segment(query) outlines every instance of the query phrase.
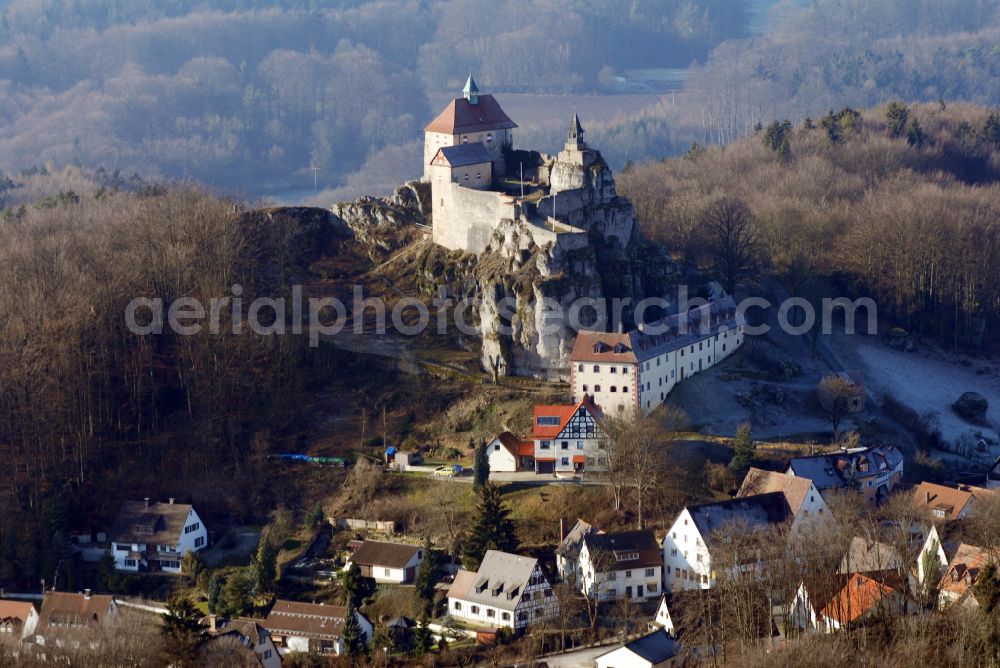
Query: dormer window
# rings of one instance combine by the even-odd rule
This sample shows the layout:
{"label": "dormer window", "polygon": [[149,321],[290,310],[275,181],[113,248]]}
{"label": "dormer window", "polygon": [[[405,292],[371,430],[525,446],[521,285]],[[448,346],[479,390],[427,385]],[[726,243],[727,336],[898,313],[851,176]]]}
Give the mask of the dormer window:
{"label": "dormer window", "polygon": [[624,344],[620,343],[619,343],[614,346],[614,352],[620,354],[625,352],[626,348]]}

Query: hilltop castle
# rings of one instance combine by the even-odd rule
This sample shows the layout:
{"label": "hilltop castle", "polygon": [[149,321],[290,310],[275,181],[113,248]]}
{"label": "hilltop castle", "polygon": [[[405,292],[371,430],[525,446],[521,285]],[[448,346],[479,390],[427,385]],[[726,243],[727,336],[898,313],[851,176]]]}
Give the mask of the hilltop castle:
{"label": "hilltop castle", "polygon": [[552,253],[589,246],[591,231],[624,248],[629,241],[634,223],[632,204],[617,196],[613,175],[598,151],[589,148],[583,137],[585,131],[574,113],[564,149],[555,156],[513,149],[513,131],[517,126],[506,114],[492,95],[480,93],[471,74],[460,97],[455,99],[425,128],[424,179],[431,181],[433,241],[446,248],[477,254],[484,252],[505,220],[527,233],[535,244]]}

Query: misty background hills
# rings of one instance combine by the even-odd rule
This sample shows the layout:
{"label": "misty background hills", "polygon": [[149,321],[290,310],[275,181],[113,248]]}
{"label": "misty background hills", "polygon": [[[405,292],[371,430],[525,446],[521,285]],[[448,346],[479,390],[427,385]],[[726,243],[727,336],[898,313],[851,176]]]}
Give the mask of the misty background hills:
{"label": "misty background hills", "polygon": [[196,180],[251,197],[303,200],[322,190],[319,200],[381,192],[420,173],[422,128],[472,69],[483,90],[502,93],[520,126],[515,142],[548,151],[561,144],[568,109],[580,110],[590,136],[614,167],[686,151],[692,143],[727,143],[776,118],[800,119],[846,105],[871,106],[896,98],[908,101],[963,100],[992,106],[1000,103],[1000,10],[994,0],[681,0],[542,0],[535,2],[484,0],[211,0],[197,3],[143,0],[0,0],[0,170],[8,174],[39,164],[75,164],[149,177]]}

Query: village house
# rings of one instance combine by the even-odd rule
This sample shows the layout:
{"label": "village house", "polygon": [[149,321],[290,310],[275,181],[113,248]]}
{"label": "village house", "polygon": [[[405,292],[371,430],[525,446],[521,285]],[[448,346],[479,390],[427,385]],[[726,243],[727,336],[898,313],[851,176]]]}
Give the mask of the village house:
{"label": "village house", "polygon": [[208,626],[207,633],[211,642],[224,638],[234,638],[243,646],[253,651],[259,663],[262,668],[279,668],[282,664],[281,656],[268,631],[256,620],[241,618],[233,620],[219,620],[215,614],[207,616],[202,622]]}
{"label": "village house", "polygon": [[793,516],[790,531],[794,532],[806,522],[817,520],[827,521],[833,519],[826,502],[811,480],[779,472],[765,470],[751,467],[748,472],[737,494],[737,499],[762,494],[778,492],[784,495]]}
{"label": "village house", "polygon": [[207,528],[191,505],[175,503],[172,498],[167,502],[150,503],[148,498],[143,501],[128,501],[123,504],[111,533],[111,551],[117,570],[136,572],[143,570],[155,570],[177,574],[181,573],[181,561],[186,553],[206,549],[208,542]]}
{"label": "village house", "polygon": [[956,552],[938,584],[938,604],[941,608],[953,605],[960,605],[978,607],[980,604],[975,595],[975,587],[977,579],[983,568],[995,559],[988,549],[962,542]]}
{"label": "village house", "polygon": [[566,475],[582,474],[587,470],[604,470],[601,459],[600,444],[605,437],[599,425],[604,414],[589,395],[584,395],[576,405],[535,405],[533,420],[534,460],[536,473],[550,473]]}
{"label": "village house", "polygon": [[677,383],[722,361],[743,344],[745,322],[729,296],[680,314],[671,316],[660,322],[640,325],[638,329],[625,333],[609,333],[583,330],[578,333],[571,355],[571,375],[570,382],[574,401],[588,394],[609,414],[646,414],[660,406]]}
{"label": "village house", "polygon": [[903,471],[903,453],[893,445],[882,445],[849,449],[843,449],[830,453],[791,458],[786,472],[791,475],[811,479],[821,494],[850,489],[859,490],[866,500],[873,503],[885,499],[901,480]]}
{"label": "village house", "polygon": [[921,482],[912,489],[912,498],[914,506],[924,513],[934,523],[948,522],[966,518],[977,500],[977,491],[980,498],[989,493],[987,489],[981,488],[963,487],[957,488],[926,482]]}
{"label": "village house", "polygon": [[61,637],[66,631],[91,630],[107,622],[117,611],[117,605],[111,595],[92,595],[89,589],[81,593],[77,593],[49,591],[45,592],[35,632],[34,642],[42,647],[51,641],[57,646],[62,646],[64,641]]}
{"label": "village house", "polygon": [[597,668],[651,668],[674,665],[680,651],[680,644],[664,630],[659,629],[639,638],[626,642],[621,646],[598,656],[595,660]]}
{"label": "village house", "polygon": [[7,641],[19,642],[30,637],[34,633],[39,621],[39,615],[34,606],[31,602],[0,599],[0,642]]}
{"label": "village house", "polygon": [[488,461],[491,472],[513,472],[521,470],[534,470],[535,466],[534,458],[535,452],[535,445],[533,441],[523,441],[506,430],[497,436],[487,444]]}
{"label": "village house", "polygon": [[420,564],[425,557],[423,547],[415,545],[371,540],[364,540],[355,550],[350,559],[351,563],[357,564],[363,576],[374,578],[376,582],[383,583],[405,584],[413,581]]}
{"label": "village house", "polygon": [[482,624],[494,628],[508,627],[516,632],[538,622],[556,617],[559,610],[558,600],[537,559],[493,550],[489,550],[484,557],[477,572],[459,570],[448,592],[448,612],[451,616],[476,624]]}
{"label": "village house", "polygon": [[[875,578],[859,573],[842,576],[838,589],[829,598],[815,589],[809,593],[804,585],[799,588],[792,609],[792,622],[799,628],[830,632],[850,627],[872,617],[881,616],[889,617],[901,615],[906,608],[905,597],[897,580]],[[817,612],[810,601],[814,602],[821,607]]]}
{"label": "village house", "polygon": [[[791,525],[794,516],[783,492],[774,492],[730,500],[684,507],[662,541],[663,572],[665,585],[670,590],[715,588],[717,573],[712,562],[718,560],[718,553],[731,538],[727,533],[737,532],[745,538],[758,537],[769,542],[781,540]],[[756,555],[747,555],[747,561],[738,567],[742,569],[763,568]]]}
{"label": "village house", "polygon": [[838,571],[840,575],[861,574],[869,576],[879,581],[889,578],[905,570],[903,558],[896,549],[886,543],[859,536],[853,536],[847,553],[842,559]]}
{"label": "village house", "polygon": [[662,580],[662,556],[655,537],[651,531],[643,530],[609,533],[597,530],[582,520],[578,521],[556,550],[558,571],[562,580],[573,584],[574,588],[589,597],[596,597],[600,600],[613,600],[626,599],[639,602],[659,596]]}
{"label": "village house", "polygon": [[[346,649],[342,637],[342,633],[348,609],[344,606],[296,602],[278,599],[273,605],[265,618],[257,622],[268,631],[276,648],[283,654],[297,652],[330,653],[337,655],[343,654]],[[373,636],[373,625],[362,612],[356,611],[357,620],[361,629],[361,640],[366,646]]]}

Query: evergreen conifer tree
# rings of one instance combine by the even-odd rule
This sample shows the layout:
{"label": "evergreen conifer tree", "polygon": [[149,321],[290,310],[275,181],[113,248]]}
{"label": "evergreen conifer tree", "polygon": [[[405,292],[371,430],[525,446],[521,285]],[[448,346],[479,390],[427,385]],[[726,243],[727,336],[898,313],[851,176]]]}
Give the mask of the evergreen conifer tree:
{"label": "evergreen conifer tree", "polygon": [[465,541],[463,552],[463,563],[468,570],[477,570],[487,551],[491,549],[514,553],[519,544],[515,534],[513,522],[509,518],[509,509],[503,504],[499,488],[491,483],[486,483],[479,491],[479,504],[477,510],[475,523],[471,532]]}

